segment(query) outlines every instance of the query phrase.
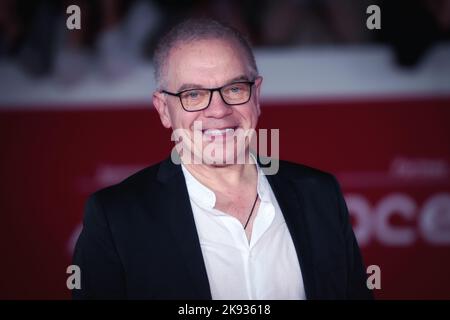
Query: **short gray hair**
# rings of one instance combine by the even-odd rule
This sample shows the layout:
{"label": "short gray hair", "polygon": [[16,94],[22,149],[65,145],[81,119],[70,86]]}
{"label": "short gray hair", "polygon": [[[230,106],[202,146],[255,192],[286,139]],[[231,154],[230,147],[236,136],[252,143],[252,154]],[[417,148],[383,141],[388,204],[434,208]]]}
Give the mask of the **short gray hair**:
{"label": "short gray hair", "polygon": [[158,88],[161,89],[163,78],[164,69],[167,64],[167,59],[172,48],[181,43],[187,43],[200,40],[215,39],[221,39],[235,41],[243,50],[248,61],[250,77],[254,77],[258,76],[258,71],[254,55],[249,41],[238,31],[232,27],[223,24],[211,19],[188,19],[178,24],[174,27],[166,34],[161,38],[156,47],[153,58],[154,68],[154,75]]}

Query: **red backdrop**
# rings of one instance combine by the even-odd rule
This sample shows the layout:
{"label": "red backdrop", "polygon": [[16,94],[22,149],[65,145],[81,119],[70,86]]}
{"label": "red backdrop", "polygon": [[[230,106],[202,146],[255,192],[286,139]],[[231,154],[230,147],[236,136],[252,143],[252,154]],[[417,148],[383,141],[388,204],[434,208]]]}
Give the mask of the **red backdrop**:
{"label": "red backdrop", "polygon": [[[264,104],[259,128],[276,128],[280,130],[280,158],[302,163],[335,173],[343,188],[367,265],[375,264],[381,267],[381,290],[376,290],[377,298],[450,298],[450,281],[447,275],[450,265],[450,98],[426,99],[367,100],[314,103],[297,102]],[[134,171],[163,159],[171,149],[170,133],[162,127],[154,110],[141,105],[128,105],[121,109],[97,106],[61,111],[0,111],[0,209],[1,219],[0,248],[2,255],[0,286],[0,298],[23,298],[27,299],[70,298],[70,293],[66,287],[66,269],[71,260],[71,250],[83,213],[84,202],[90,193],[102,187],[119,181]]]}

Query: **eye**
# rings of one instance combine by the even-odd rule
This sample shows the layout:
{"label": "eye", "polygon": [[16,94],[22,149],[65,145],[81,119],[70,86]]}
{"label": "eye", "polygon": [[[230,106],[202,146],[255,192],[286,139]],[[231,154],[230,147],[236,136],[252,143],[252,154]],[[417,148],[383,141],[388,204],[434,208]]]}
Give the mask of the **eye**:
{"label": "eye", "polygon": [[199,93],[195,91],[192,91],[188,93],[188,97],[191,98],[197,98],[199,95]]}
{"label": "eye", "polygon": [[182,94],[182,98],[187,99],[195,99],[199,98],[200,94],[200,92],[196,91],[190,91],[186,92]]}
{"label": "eye", "polygon": [[231,92],[234,93],[240,93],[238,92],[242,89],[240,87],[236,86],[232,86],[230,89]]}

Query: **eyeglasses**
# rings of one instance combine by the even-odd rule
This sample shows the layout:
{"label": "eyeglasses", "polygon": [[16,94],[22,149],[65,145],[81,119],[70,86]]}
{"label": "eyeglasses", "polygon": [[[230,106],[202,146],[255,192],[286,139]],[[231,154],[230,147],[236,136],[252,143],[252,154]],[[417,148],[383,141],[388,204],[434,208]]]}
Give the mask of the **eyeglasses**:
{"label": "eyeglasses", "polygon": [[250,99],[251,95],[252,87],[256,81],[239,81],[221,87],[206,89],[190,89],[181,91],[177,93],[173,93],[163,90],[160,92],[179,97],[183,109],[188,112],[194,112],[203,110],[209,107],[212,97],[214,91],[218,91],[223,101],[228,105],[239,105],[247,103]]}

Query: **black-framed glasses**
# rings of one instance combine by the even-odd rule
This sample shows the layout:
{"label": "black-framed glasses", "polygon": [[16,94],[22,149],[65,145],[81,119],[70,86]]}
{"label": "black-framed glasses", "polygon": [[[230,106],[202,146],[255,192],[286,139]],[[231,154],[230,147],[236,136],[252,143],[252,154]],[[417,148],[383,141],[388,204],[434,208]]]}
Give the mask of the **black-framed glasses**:
{"label": "black-framed glasses", "polygon": [[188,112],[194,112],[203,110],[209,107],[212,97],[214,91],[218,91],[225,104],[230,105],[239,105],[247,103],[250,99],[252,92],[252,88],[256,81],[239,81],[216,88],[209,88],[189,89],[181,91],[177,93],[173,93],[163,90],[160,92],[179,97],[183,109]]}

